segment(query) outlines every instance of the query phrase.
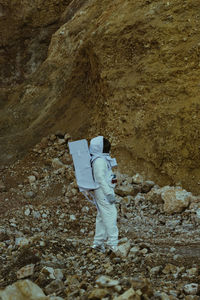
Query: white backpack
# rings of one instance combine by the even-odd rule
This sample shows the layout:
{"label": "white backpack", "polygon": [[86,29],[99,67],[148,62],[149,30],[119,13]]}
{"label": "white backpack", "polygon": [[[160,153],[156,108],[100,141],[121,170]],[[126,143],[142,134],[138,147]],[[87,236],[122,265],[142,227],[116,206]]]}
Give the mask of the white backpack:
{"label": "white backpack", "polygon": [[[72,155],[75,171],[76,180],[78,185],[79,189],[89,201],[94,203],[95,199],[91,191],[96,189],[99,188],[99,184],[94,181],[92,169],[91,164],[91,158],[88,146],[88,143],[86,139],[76,141],[68,143],[70,152],[71,156]],[[88,194],[92,197],[93,201],[89,200]]]}

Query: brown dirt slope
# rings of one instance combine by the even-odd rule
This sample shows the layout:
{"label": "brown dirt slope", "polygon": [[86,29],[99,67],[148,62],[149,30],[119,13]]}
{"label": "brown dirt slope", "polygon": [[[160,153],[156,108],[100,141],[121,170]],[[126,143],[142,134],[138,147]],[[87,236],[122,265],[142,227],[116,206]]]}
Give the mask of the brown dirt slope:
{"label": "brown dirt slope", "polygon": [[[161,184],[172,184],[181,183],[187,190],[200,193],[199,182],[199,94],[200,90],[199,77],[200,73],[199,62],[200,37],[199,28],[200,23],[199,4],[197,0],[185,1],[178,0],[170,1],[159,0],[155,1],[146,0],[126,1],[95,0],[81,1],[60,1],[60,5],[52,0],[53,7],[60,7],[55,12],[54,19],[47,21],[44,13],[38,26],[43,30],[56,22],[59,26],[58,30],[46,39],[46,44],[40,58],[35,58],[36,66],[30,61],[33,71],[20,82],[0,89],[1,97],[0,127],[1,163],[5,163],[22,155],[43,136],[57,130],[67,130],[75,138],[89,138],[95,134],[104,134],[112,140],[113,150],[117,156],[123,171],[139,172]],[[30,33],[31,27],[18,15],[17,24],[21,23],[20,40],[26,40],[25,32]],[[27,67],[25,53],[17,58],[24,73]],[[5,19],[6,9],[5,1],[1,1],[1,22],[7,24]],[[11,44],[6,41],[0,51],[8,51]],[[33,46],[33,54],[43,46],[40,39],[35,50]],[[12,12],[19,8],[13,0]],[[16,38],[14,46],[17,52],[19,42]],[[4,53],[2,65],[6,64],[6,54]],[[21,5],[27,9],[26,1],[21,1]],[[16,83],[17,69],[15,65],[14,78]],[[41,9],[44,12],[43,5],[32,13]],[[32,26],[36,26],[32,17]]]}

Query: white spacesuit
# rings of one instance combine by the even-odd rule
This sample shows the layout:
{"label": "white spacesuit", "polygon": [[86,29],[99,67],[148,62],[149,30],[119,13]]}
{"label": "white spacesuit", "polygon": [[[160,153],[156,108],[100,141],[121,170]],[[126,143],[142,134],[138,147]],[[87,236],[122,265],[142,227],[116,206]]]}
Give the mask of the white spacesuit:
{"label": "white spacesuit", "polygon": [[97,207],[96,228],[93,246],[93,248],[101,248],[102,252],[104,252],[104,242],[113,251],[117,249],[118,239],[117,216],[117,210],[115,204],[115,197],[114,190],[115,184],[112,184],[113,180],[112,166],[116,166],[116,160],[111,158],[109,154],[109,149],[107,153],[103,153],[106,151],[105,142],[107,141],[110,149],[110,144],[103,136],[99,136],[90,140],[90,153],[93,159],[91,159],[94,178],[100,187],[94,191]]}

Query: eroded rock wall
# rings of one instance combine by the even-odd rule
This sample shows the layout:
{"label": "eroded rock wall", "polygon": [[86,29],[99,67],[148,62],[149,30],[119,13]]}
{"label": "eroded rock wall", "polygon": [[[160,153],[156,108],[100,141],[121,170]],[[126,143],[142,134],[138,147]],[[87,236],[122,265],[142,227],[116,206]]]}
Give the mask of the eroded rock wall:
{"label": "eroded rock wall", "polygon": [[[86,1],[60,1],[59,11],[55,10],[54,21],[49,16],[49,21],[39,24],[40,30],[44,30],[48,24],[57,23],[60,27],[51,36],[50,44],[46,53],[48,42],[40,60],[36,59],[36,67],[31,73],[26,72],[27,64],[23,64],[23,70],[27,75],[26,79],[20,84],[13,86],[11,90],[1,89],[2,97],[1,104],[4,108],[1,114],[1,162],[7,162],[26,152],[28,148],[46,134],[58,130],[68,131],[75,138],[89,138],[97,134],[103,134],[112,140],[113,151],[117,156],[123,171],[139,172],[162,185],[181,183],[187,190],[199,193],[199,115],[199,94],[200,90],[199,79],[200,72],[199,65],[199,30],[200,16],[198,12],[199,4],[197,0],[187,1],[176,0],[167,2],[163,0],[153,1],[131,1],[90,0]],[[30,28],[24,20],[21,26],[24,32]],[[37,14],[33,13],[32,26],[36,26]],[[24,41],[26,37],[18,30],[20,38]],[[35,0],[33,12],[39,4]],[[21,21],[25,18],[16,13]],[[56,0],[50,2],[56,7]],[[41,39],[37,45],[42,45]],[[42,11],[47,9],[41,6]]]}

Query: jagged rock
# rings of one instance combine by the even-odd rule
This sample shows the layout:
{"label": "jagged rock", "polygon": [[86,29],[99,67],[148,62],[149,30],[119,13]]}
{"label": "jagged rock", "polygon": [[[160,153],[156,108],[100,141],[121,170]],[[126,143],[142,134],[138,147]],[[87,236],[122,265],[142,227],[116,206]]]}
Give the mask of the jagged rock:
{"label": "jagged rock", "polygon": [[108,290],[106,289],[100,288],[96,288],[92,290],[89,295],[88,298],[89,299],[93,300],[94,299],[101,299],[109,295],[110,294]]}
{"label": "jagged rock", "polygon": [[147,193],[152,189],[155,184],[153,181],[146,181],[144,182],[143,183],[141,188],[141,192],[143,193]]}
{"label": "jagged rock", "polygon": [[192,198],[192,194],[178,187],[166,187],[162,189],[161,194],[164,204],[163,208],[165,212],[171,214],[171,213],[175,213],[182,212],[189,204]]}
{"label": "jagged rock", "polygon": [[128,242],[121,244],[119,244],[118,249],[120,256],[125,257],[127,257],[131,247],[129,240]]}
{"label": "jagged rock", "polygon": [[123,197],[131,195],[132,196],[134,196],[141,191],[141,189],[138,185],[134,185],[128,184],[130,185],[125,185],[119,186],[115,189],[115,193],[118,195]]}
{"label": "jagged rock", "polygon": [[33,191],[27,191],[24,196],[26,199],[32,199],[36,197],[36,193]]}
{"label": "jagged rock", "polygon": [[[132,288],[129,289],[121,295],[117,297],[114,297],[114,300],[139,300],[141,299],[139,291],[135,292],[136,291]],[[138,294],[139,292],[139,296]]]}
{"label": "jagged rock", "polygon": [[55,158],[53,159],[52,160],[52,167],[57,170],[63,168],[65,168],[64,164],[58,159],[60,158]]}
{"label": "jagged rock", "polygon": [[143,178],[140,174],[137,173],[137,174],[132,177],[132,182],[136,184],[143,184],[144,179]]}
{"label": "jagged rock", "polygon": [[119,284],[119,281],[118,280],[114,280],[111,278],[107,276],[103,275],[101,276],[96,280],[96,284],[101,287],[113,287]]}
{"label": "jagged rock", "polygon": [[161,190],[156,187],[154,187],[154,189],[153,187],[149,193],[147,193],[146,198],[149,201],[156,204],[160,204],[163,203],[163,200],[161,196]]}
{"label": "jagged rock", "polygon": [[195,268],[191,268],[186,271],[189,277],[198,276],[198,268],[194,267]]}
{"label": "jagged rock", "polygon": [[183,289],[186,294],[189,295],[196,295],[198,293],[199,289],[199,285],[196,283],[190,283],[192,284],[188,284],[184,285]]}
{"label": "jagged rock", "polygon": [[52,281],[44,288],[44,290],[47,295],[52,294],[59,291],[63,290],[65,287],[62,281],[63,280],[56,279]]}
{"label": "jagged rock", "polygon": [[37,178],[33,175],[29,176],[28,177],[29,183],[31,184],[35,183],[36,179]]}
{"label": "jagged rock", "polygon": [[16,246],[23,247],[29,245],[31,242],[31,240],[23,237],[18,237],[20,238],[16,238],[15,241]]}
{"label": "jagged rock", "polygon": [[161,272],[161,266],[155,266],[157,267],[153,267],[150,271],[151,276],[152,275],[156,275],[159,274],[160,270]]}
{"label": "jagged rock", "polygon": [[30,276],[33,275],[34,271],[34,269],[35,265],[33,264],[29,264],[31,265],[26,265],[26,266],[17,271],[17,279],[22,279]]}
{"label": "jagged rock", "polygon": [[10,299],[17,300],[63,300],[63,298],[59,297],[53,297],[45,296],[45,295],[41,288],[34,283],[29,280],[21,280],[23,281],[19,281],[7,287],[2,291],[0,289],[0,296],[2,300],[12,300]]}
{"label": "jagged rock", "polygon": [[140,249],[138,246],[135,246],[131,248],[129,252],[129,256],[134,257],[139,253]]}
{"label": "jagged rock", "polygon": [[163,291],[161,294],[160,292],[160,297],[158,297],[162,300],[172,300],[172,297],[171,297],[165,293]]}

